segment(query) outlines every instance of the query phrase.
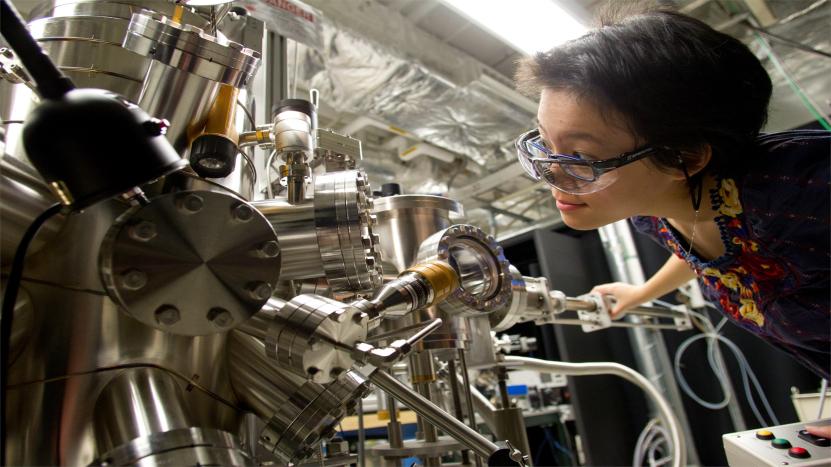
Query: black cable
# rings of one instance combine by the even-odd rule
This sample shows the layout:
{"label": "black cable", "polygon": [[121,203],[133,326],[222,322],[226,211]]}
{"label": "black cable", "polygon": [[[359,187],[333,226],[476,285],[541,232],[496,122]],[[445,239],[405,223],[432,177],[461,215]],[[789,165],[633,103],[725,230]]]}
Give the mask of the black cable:
{"label": "black cable", "polygon": [[240,102],[238,98],[236,102],[236,103],[244,112],[250,123],[252,127],[252,130],[256,130],[256,122],[253,116],[247,107]]}
{"label": "black cable", "polygon": [[777,42],[806,52],[816,54],[827,58],[831,58],[831,53],[820,50],[809,46],[805,44],[773,33],[763,28],[754,26],[745,22],[744,26],[767,36]]}
{"label": "black cable", "polygon": [[15,305],[23,272],[26,253],[31,242],[42,225],[53,216],[60,212],[63,207],[60,203],[56,203],[47,209],[32,221],[18,244],[11,266],[3,298],[2,309],[2,315],[0,315],[0,438],[2,442],[0,446],[0,462],[6,466],[6,413],[9,353]]}
{"label": "black cable", "polygon": [[38,93],[45,99],[56,100],[75,87],[71,80],[59,70],[44,52],[28,31],[24,22],[14,7],[6,0],[0,0],[0,32],[10,47],[17,55],[31,77],[37,84]]}

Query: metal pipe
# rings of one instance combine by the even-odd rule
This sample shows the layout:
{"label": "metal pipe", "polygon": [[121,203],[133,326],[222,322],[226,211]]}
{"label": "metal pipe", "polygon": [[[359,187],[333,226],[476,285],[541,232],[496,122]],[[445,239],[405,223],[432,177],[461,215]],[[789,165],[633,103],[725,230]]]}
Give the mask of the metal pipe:
{"label": "metal pipe", "polygon": [[685,440],[681,433],[679,422],[670,405],[657,388],[646,378],[636,371],[626,366],[611,362],[589,363],[572,363],[549,361],[531,358],[515,356],[505,356],[504,361],[506,365],[547,373],[555,373],[570,376],[600,375],[605,374],[618,376],[627,380],[641,388],[654,403],[663,421],[669,432],[673,448],[672,467],[680,467],[686,465],[687,450]]}
{"label": "metal pipe", "polygon": [[[465,392],[464,392],[469,419],[469,423],[472,429],[478,433],[478,432],[470,389],[471,385],[470,384],[464,349],[457,349],[457,350],[460,367],[464,384]],[[476,455],[475,460],[476,467],[482,467],[482,456]]]}
{"label": "metal pipe", "polygon": [[185,404],[181,389],[173,378],[168,374],[158,369],[141,368],[124,371],[110,381],[99,397],[94,410],[94,426],[99,454],[103,454],[134,439],[154,434],[193,426],[189,416],[184,410]]}
{"label": "metal pipe", "polygon": [[[477,389],[473,386],[469,386],[473,404],[476,412],[483,420],[486,425],[493,434],[497,434],[496,420],[495,415],[496,407]],[[460,380],[462,379],[460,375],[456,377]]]}
{"label": "metal pipe", "polygon": [[292,204],[286,199],[278,198],[269,200],[257,201],[252,203],[266,218],[271,224],[277,235],[281,253],[281,280],[290,280],[307,279],[326,276],[320,252],[315,225],[314,205],[312,200],[305,200],[298,204]]}
{"label": "metal pipe", "polygon": [[235,329],[258,339],[262,341],[266,340],[268,328],[277,313],[287,303],[283,300],[278,298],[271,298],[261,310],[255,314],[249,319],[241,324]]}
{"label": "metal pipe", "polygon": [[[0,262],[10,265],[16,249],[26,230],[34,219],[57,201],[46,185],[32,168],[20,160],[5,156],[0,159],[0,214],[0,222],[2,222],[2,232],[0,232]],[[32,239],[29,249],[30,254],[40,249],[47,241],[55,236],[66,218],[60,215],[51,217],[40,229],[36,237]]]}
{"label": "metal pipe", "polygon": [[364,450],[365,440],[364,417],[363,406],[363,400],[362,398],[357,401],[358,434],[358,444],[357,449],[358,463],[358,467],[365,467],[365,454]]}
{"label": "metal pipe", "polygon": [[503,449],[460,421],[450,416],[437,406],[382,370],[375,370],[369,375],[369,379],[380,388],[423,416],[458,441],[473,449],[476,453],[486,458],[490,458],[492,454]]}
{"label": "metal pipe", "polygon": [[574,298],[567,298],[565,308],[566,310],[583,311],[596,311],[596,304],[591,301],[582,300]]}
{"label": "metal pipe", "polygon": [[[450,359],[448,362],[449,381],[454,410],[455,417],[460,420],[463,419],[464,413],[461,404],[459,377],[454,359]],[[470,461],[469,456],[469,451],[464,449],[461,451],[462,457],[462,465],[468,465]]]}

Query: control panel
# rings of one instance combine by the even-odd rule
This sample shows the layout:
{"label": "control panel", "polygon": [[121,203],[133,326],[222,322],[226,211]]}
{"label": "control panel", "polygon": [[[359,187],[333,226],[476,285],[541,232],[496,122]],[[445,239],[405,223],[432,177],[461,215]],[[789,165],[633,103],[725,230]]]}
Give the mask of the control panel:
{"label": "control panel", "polygon": [[[723,435],[723,442],[728,462],[731,467],[757,466],[780,466],[797,465],[801,467],[818,466],[831,466],[831,440],[810,434],[805,429],[806,423],[794,423],[760,429],[727,434]],[[808,423],[813,426],[831,425],[831,418]]]}

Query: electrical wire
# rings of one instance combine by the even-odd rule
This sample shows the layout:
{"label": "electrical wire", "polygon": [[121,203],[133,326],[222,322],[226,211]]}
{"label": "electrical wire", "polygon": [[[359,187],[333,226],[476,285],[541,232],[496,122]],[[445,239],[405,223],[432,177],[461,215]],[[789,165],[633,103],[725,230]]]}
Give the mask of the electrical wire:
{"label": "electrical wire", "polygon": [[256,122],[253,116],[247,107],[238,99],[237,99],[236,103],[243,111],[249,121],[251,125],[252,129],[256,129]]}
{"label": "electrical wire", "polygon": [[33,220],[25,232],[18,245],[11,266],[3,297],[2,312],[0,316],[0,431],[2,438],[0,449],[0,460],[5,466],[6,456],[6,413],[9,355],[15,305],[23,272],[26,254],[31,242],[43,224],[61,211],[63,207],[60,203],[56,203],[45,210]]}
{"label": "electrical wire", "polygon": [[196,382],[193,378],[189,378],[183,374],[175,370],[159,365],[151,363],[129,363],[96,368],[91,370],[86,371],[74,372],[55,377],[28,381],[8,385],[8,389],[17,389],[28,385],[37,384],[42,384],[65,380],[70,378],[117,370],[141,368],[151,368],[161,370],[181,379],[189,386],[193,386],[219,402],[238,412],[242,413],[246,411],[233,403]]}
{"label": "electrical wire", "polygon": [[823,411],[826,398],[826,394],[828,389],[828,379],[822,379],[820,393],[821,391],[819,402],[819,408],[818,412],[817,419],[821,419],[823,416]]}
{"label": "electrical wire", "polygon": [[827,58],[831,58],[831,53],[814,48],[800,42],[779,35],[771,32],[763,28],[752,25],[745,22],[744,26],[751,30],[759,32],[781,44],[795,48],[802,51],[818,55]]}
{"label": "electrical wire", "polygon": [[[745,395],[749,405],[760,426],[768,426],[758,407],[751,387],[751,383],[764,407],[769,419],[773,421],[773,425],[779,425],[778,420],[768,401],[767,396],[742,351],[727,337],[720,335],[721,330],[727,322],[727,317],[723,318],[714,328],[708,316],[689,309],[689,314],[701,320],[707,330],[701,334],[690,337],[681,344],[676,352],[674,363],[674,371],[680,388],[691,398],[704,407],[716,410],[726,407],[730,395],[728,373],[726,368],[721,365],[716,357],[717,346],[719,342],[723,343],[730,349],[737,361],[742,379]],[[691,344],[702,339],[708,339],[708,363],[721,384],[725,399],[718,403],[706,402],[692,390],[682,372],[680,361],[683,354]],[[675,306],[669,303],[654,299],[655,303],[665,306]],[[707,302],[707,307],[720,311],[717,307]]]}
{"label": "electrical wire", "polygon": [[831,124],[825,116],[819,111],[817,106],[785,69],[780,59],[767,42],[758,32],[754,32],[756,41],[767,54],[772,64],[783,77],[794,92],[799,97],[803,104],[824,129],[831,131]]}

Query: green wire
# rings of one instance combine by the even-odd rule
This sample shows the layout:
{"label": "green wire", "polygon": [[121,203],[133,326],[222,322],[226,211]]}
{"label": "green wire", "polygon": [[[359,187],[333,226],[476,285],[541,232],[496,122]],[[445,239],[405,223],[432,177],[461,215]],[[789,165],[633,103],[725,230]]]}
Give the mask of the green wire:
{"label": "green wire", "polygon": [[783,76],[793,91],[794,91],[811,114],[820,124],[825,129],[831,131],[831,124],[819,111],[808,98],[800,87],[790,76],[786,71],[775,54],[771,49],[765,40],[763,40],[759,33],[754,31],[755,41],[764,49],[774,66]]}

